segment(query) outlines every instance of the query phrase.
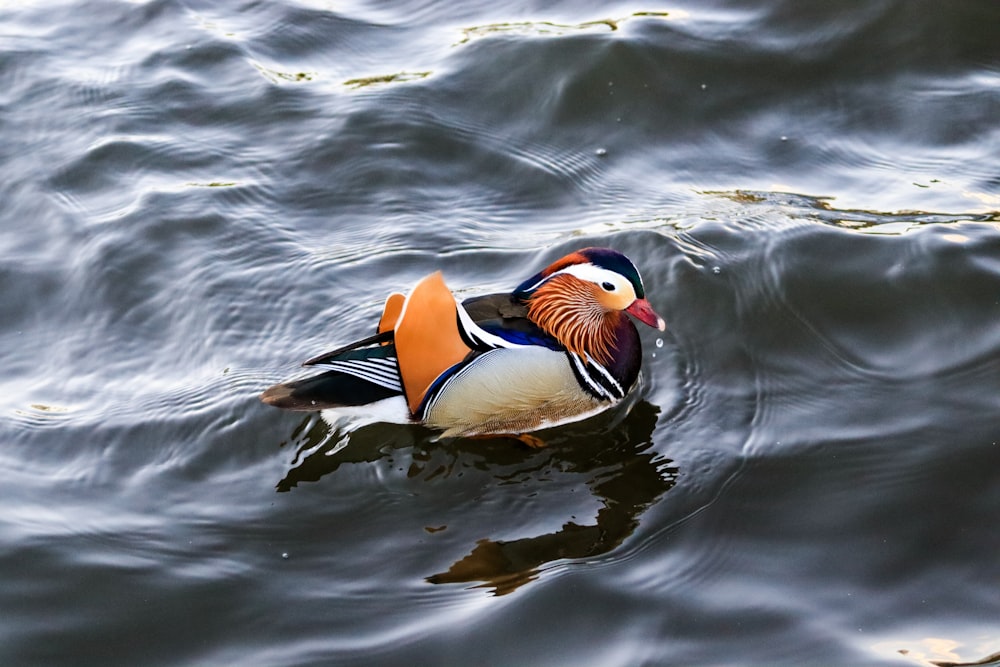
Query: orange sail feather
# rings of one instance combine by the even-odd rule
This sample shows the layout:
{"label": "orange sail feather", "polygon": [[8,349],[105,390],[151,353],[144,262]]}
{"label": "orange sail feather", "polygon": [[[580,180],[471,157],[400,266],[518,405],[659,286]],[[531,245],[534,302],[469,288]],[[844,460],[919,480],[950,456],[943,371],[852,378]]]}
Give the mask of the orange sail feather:
{"label": "orange sail feather", "polygon": [[401,378],[409,409],[413,415],[417,412],[429,388],[442,373],[461,361],[472,351],[462,339],[458,329],[457,304],[439,270],[421,280],[406,299],[395,327],[395,341]]}

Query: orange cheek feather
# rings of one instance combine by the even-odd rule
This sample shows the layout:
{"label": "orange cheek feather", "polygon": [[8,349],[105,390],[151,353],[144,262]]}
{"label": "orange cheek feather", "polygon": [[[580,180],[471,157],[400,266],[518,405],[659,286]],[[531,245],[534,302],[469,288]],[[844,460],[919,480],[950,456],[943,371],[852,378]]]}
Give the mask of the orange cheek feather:
{"label": "orange cheek feather", "polygon": [[630,290],[624,290],[613,292],[608,292],[601,289],[594,285],[594,297],[606,310],[615,311],[626,310],[635,299],[635,294]]}

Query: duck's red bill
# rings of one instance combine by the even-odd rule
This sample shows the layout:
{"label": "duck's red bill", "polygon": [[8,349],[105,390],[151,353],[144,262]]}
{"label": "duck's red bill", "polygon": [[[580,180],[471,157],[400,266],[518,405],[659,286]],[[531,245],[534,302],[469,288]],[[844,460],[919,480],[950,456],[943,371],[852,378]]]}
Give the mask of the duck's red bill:
{"label": "duck's red bill", "polygon": [[640,299],[636,299],[625,311],[629,313],[644,323],[661,331],[665,331],[666,325],[664,319],[657,314],[653,309],[650,303],[644,298]]}

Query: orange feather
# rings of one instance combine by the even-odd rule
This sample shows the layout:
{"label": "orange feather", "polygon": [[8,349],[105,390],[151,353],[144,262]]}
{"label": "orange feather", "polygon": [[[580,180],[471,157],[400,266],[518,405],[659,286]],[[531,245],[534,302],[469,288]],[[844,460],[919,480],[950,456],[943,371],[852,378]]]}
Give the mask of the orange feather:
{"label": "orange feather", "polygon": [[390,294],[385,303],[382,315],[378,324],[377,333],[383,333],[394,329],[397,323],[405,302],[405,296],[399,293]]}
{"label": "orange feather", "polygon": [[416,414],[430,386],[445,371],[461,361],[472,351],[462,339],[458,329],[457,304],[440,271],[427,276],[418,283],[402,305],[402,310],[396,323],[394,336],[401,379],[411,414]]}
{"label": "orange feather", "polygon": [[534,292],[528,303],[528,317],[572,352],[589,355],[604,366],[611,362],[616,318],[622,316],[619,312],[606,310],[600,303],[596,285],[568,274],[563,274],[550,279]]}

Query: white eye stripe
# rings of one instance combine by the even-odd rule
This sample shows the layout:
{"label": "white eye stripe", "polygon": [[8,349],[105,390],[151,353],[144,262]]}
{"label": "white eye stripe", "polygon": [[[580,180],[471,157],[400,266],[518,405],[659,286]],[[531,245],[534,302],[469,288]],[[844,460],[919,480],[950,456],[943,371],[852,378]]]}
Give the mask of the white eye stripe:
{"label": "white eye stripe", "polygon": [[551,275],[568,274],[596,284],[603,287],[604,282],[610,283],[616,288],[612,291],[618,291],[626,289],[634,291],[629,280],[616,272],[599,267],[593,264],[588,263],[586,264],[574,264],[567,267],[556,272]]}
{"label": "white eye stripe", "polygon": [[583,264],[572,264],[552,274],[557,275],[563,273],[573,275],[592,282],[599,283],[606,280],[610,281],[612,277],[619,277],[618,274],[590,263]]}

